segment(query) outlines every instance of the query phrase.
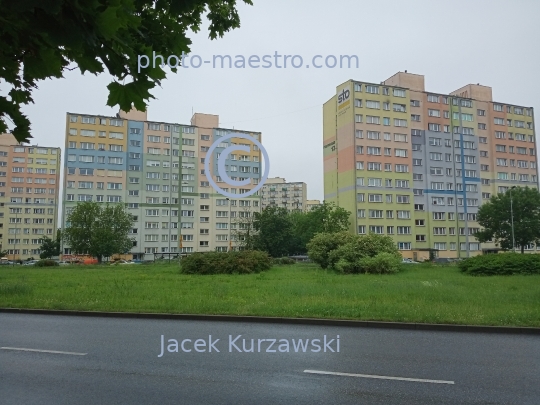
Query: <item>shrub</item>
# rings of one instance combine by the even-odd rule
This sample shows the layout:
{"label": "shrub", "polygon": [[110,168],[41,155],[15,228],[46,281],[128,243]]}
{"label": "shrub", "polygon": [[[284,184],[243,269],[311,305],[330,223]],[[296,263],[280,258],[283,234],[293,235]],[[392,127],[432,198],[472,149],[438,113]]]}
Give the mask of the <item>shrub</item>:
{"label": "shrub", "polygon": [[308,253],[309,258],[314,262],[320,265],[324,269],[329,268],[333,268],[338,259],[337,257],[333,256],[331,258],[331,252],[350,241],[351,241],[358,236],[353,235],[348,232],[339,232],[337,233],[319,233],[314,236],[307,245]]}
{"label": "shrub", "polygon": [[472,275],[483,275],[487,276],[492,275],[534,274],[540,274],[540,254],[503,253],[495,254],[479,255],[459,262],[458,266],[462,272]]}
{"label": "shrub", "polygon": [[40,260],[33,265],[39,267],[60,266],[59,265],[59,263],[54,260],[48,259],[43,259],[45,260]]}
{"label": "shrub", "polygon": [[381,274],[398,272],[402,258],[391,237],[373,234],[363,236],[340,233],[342,234],[317,234],[308,245],[308,253],[311,259],[324,268],[331,268],[343,273],[372,273]]}
{"label": "shrub", "polygon": [[180,262],[182,273],[189,274],[241,274],[258,273],[262,271],[270,269],[272,265],[272,260],[266,252],[245,250],[247,251],[194,253],[182,258]]}
{"label": "shrub", "polygon": [[284,257],[280,258],[277,258],[273,259],[273,263],[276,265],[291,265],[296,263],[297,262],[293,259],[288,257]]}

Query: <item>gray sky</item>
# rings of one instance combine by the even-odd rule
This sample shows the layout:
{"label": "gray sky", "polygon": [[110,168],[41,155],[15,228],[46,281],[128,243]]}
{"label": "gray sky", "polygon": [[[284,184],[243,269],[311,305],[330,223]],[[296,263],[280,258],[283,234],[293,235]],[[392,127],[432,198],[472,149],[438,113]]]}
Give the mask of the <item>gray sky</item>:
{"label": "gray sky", "polygon": [[[193,41],[192,52],[210,61],[213,54],[250,55],[280,54],[301,55],[307,64],[314,55],[357,54],[361,63],[359,69],[292,69],[212,69],[209,65],[196,69],[181,69],[178,74],[170,74],[160,89],[153,91],[156,99],[149,104],[149,120],[189,123],[192,111],[219,115],[221,127],[260,131],[271,162],[270,176],[284,177],[289,181],[305,181],[308,185],[308,199],[323,199],[322,164],[322,104],[334,94],[336,85],[350,79],[373,82],[383,81],[400,70],[425,75],[426,91],[448,93],[468,83],[477,83],[493,87],[494,100],[537,108],[540,83],[536,78],[540,70],[537,46],[540,39],[540,26],[536,21],[540,14],[540,2],[533,0],[404,1],[400,0],[377,1],[341,0],[254,0],[254,6],[240,6],[241,28],[226,34],[224,38],[210,42],[206,26],[197,34],[190,35]],[[32,121],[34,144],[64,147],[65,112],[113,115],[117,110],[106,107],[108,76],[81,75],[74,71],[67,72],[64,79],[43,81],[34,95],[35,104],[24,109]]]}

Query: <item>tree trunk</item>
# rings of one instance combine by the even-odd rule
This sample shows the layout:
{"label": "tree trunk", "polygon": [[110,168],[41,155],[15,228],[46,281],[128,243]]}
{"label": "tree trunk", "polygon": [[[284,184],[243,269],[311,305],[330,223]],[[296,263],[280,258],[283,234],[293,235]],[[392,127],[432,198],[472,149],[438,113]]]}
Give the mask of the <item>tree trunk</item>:
{"label": "tree trunk", "polygon": [[523,255],[524,251],[524,246],[521,246],[521,252]]}
{"label": "tree trunk", "polygon": [[100,255],[97,256],[98,264],[102,264],[102,256]]}

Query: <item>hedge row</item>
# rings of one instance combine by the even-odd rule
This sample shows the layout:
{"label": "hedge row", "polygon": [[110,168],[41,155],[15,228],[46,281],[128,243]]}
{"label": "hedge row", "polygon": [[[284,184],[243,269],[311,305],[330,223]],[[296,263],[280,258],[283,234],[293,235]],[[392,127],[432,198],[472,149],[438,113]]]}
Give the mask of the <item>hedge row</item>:
{"label": "hedge row", "polygon": [[180,264],[182,273],[189,274],[243,274],[258,273],[265,270],[269,270],[272,265],[272,260],[266,252],[258,251],[234,251],[230,252],[218,252],[196,253],[191,254],[181,259]]}
{"label": "hedge row", "polygon": [[35,263],[34,266],[40,267],[59,266],[59,263],[54,260],[48,259],[42,259],[44,260],[40,260]]}
{"label": "hedge row", "polygon": [[536,274],[540,274],[540,254],[504,253],[498,254],[489,254],[476,256],[459,262],[459,267],[462,272],[472,275],[483,275],[487,276],[491,275]]}

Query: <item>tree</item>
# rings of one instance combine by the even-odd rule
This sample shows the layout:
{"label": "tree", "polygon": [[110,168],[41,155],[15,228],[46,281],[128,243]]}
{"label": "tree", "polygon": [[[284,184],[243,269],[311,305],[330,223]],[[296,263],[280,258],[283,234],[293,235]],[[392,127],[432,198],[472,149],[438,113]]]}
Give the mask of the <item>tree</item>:
{"label": "tree", "polygon": [[43,237],[42,242],[40,248],[40,258],[45,259],[50,258],[54,256],[58,256],[60,253],[60,241],[57,239],[53,240],[47,237]]}
{"label": "tree", "polygon": [[265,251],[273,257],[281,257],[287,255],[289,252],[292,233],[292,223],[288,212],[285,208],[277,207],[267,207],[259,213],[255,212],[254,217],[253,228],[257,233],[254,238],[254,248]]}
{"label": "tree", "polygon": [[68,216],[67,221],[70,224],[62,232],[64,240],[76,254],[88,254],[97,258],[101,264],[103,257],[109,257],[115,254],[125,254],[132,248],[134,239],[128,237],[128,233],[132,227],[134,221],[132,215],[127,212],[123,204],[103,205],[96,202],[84,202],[78,204]]}
{"label": "tree", "polygon": [[292,213],[291,218],[294,225],[293,239],[294,249],[299,253],[303,253],[307,252],[307,245],[312,238],[318,233],[333,233],[345,231],[349,230],[350,220],[350,212],[341,207],[337,207],[334,203],[329,203],[325,201],[320,205],[315,207],[310,211],[303,213]]}
{"label": "tree", "polygon": [[[22,1],[0,0],[0,82],[5,81],[9,90],[8,97],[0,96],[0,133],[8,132],[7,119],[14,123],[12,133],[20,143],[30,139],[30,121],[22,112],[22,105],[33,103],[32,91],[37,88],[37,83],[48,78],[61,78],[66,70],[79,69],[82,74],[86,72],[97,74],[107,71],[114,79],[108,86],[109,94],[107,105],[113,107],[118,105],[123,111],[130,111],[133,105],[138,110],[145,110],[146,104],[153,97],[149,91],[166,77],[165,72],[159,65],[140,68],[139,54],[147,56],[152,60],[154,55],[162,55],[165,63],[171,54],[179,58],[190,51],[191,40],[185,35],[188,30],[198,33],[204,12],[209,20],[209,38],[215,39],[232,29],[239,27],[240,23],[235,0],[75,0],[30,0]],[[241,0],[247,4],[252,4],[251,0]],[[171,64],[177,64],[173,57]]]}
{"label": "tree", "polygon": [[[513,214],[514,233],[515,245],[521,247],[521,253],[524,253],[525,246],[532,243],[540,243],[540,194],[537,189],[526,187],[525,188],[517,187],[509,190],[505,193],[492,196],[489,202],[485,203],[479,208],[477,216],[477,221],[484,228],[475,235],[479,242],[485,242],[493,240],[504,249],[513,249],[512,226],[512,219],[511,210]],[[511,208],[511,198],[512,200],[512,211]]]}
{"label": "tree", "polygon": [[255,247],[255,241],[257,232],[255,231],[254,224],[255,217],[248,207],[246,207],[241,211],[239,211],[239,215],[242,211],[243,214],[241,216],[235,217],[233,224],[236,225],[231,230],[231,235],[232,239],[235,243],[239,250],[253,250]]}

